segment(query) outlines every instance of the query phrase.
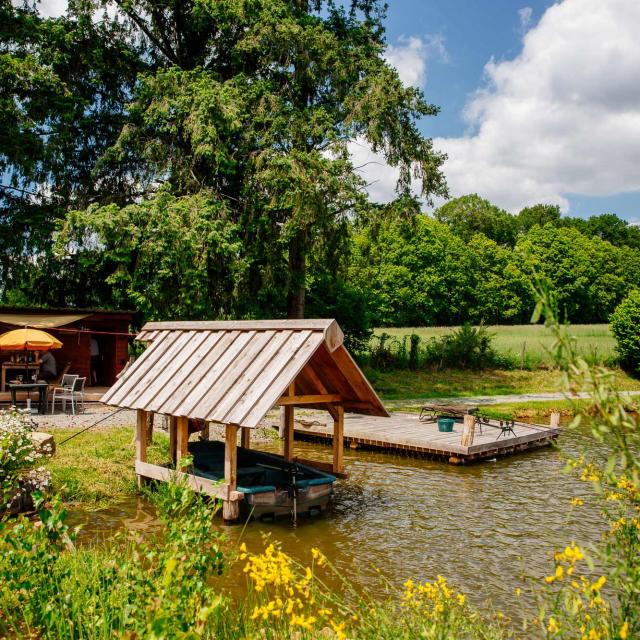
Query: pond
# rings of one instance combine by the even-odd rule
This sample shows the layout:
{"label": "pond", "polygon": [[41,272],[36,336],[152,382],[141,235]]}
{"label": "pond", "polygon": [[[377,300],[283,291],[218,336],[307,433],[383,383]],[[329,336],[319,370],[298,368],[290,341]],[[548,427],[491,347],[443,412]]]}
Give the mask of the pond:
{"label": "pond", "polygon": [[[318,546],[341,572],[359,588],[377,596],[386,588],[376,568],[394,585],[399,586],[408,578],[430,580],[441,574],[463,590],[473,602],[508,611],[513,608],[515,586],[523,586],[522,577],[539,577],[550,574],[554,549],[573,541],[585,547],[599,538],[603,528],[596,508],[587,504],[572,510],[569,503],[572,497],[587,497],[592,487],[563,472],[564,463],[558,450],[546,448],[491,462],[463,466],[369,451],[344,451],[349,480],[337,482],[335,500],[330,512],[316,520],[300,520],[295,528],[288,519],[270,523],[250,522],[247,527],[219,525],[233,542],[241,535],[251,550],[262,549],[264,533],[281,542],[287,554],[308,563],[310,547]],[[70,522],[83,525],[82,542],[94,541],[120,528],[150,532],[159,530],[151,506],[142,499],[132,498],[103,511],[72,511]],[[572,431],[561,437],[560,445],[570,453],[595,445],[584,431]],[[307,458],[330,460],[331,449],[322,445],[296,442],[296,453]],[[277,450],[280,443],[259,448]]]}

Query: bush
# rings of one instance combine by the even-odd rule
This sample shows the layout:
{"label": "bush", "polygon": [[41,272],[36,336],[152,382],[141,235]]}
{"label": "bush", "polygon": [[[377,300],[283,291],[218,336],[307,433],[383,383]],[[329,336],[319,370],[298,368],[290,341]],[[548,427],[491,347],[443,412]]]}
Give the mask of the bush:
{"label": "bush", "polygon": [[36,462],[43,458],[44,452],[38,451],[30,433],[35,430],[35,425],[25,413],[12,409],[0,411],[0,515],[4,511],[17,511],[23,504],[26,508],[30,503],[30,490],[45,490],[49,483],[49,475],[41,469],[34,469]]}
{"label": "bush", "polygon": [[476,327],[467,324],[439,338],[431,338],[425,350],[425,363],[447,368],[474,369],[480,369],[495,365],[497,360],[497,355],[492,346],[493,335],[488,332],[483,326]]}
{"label": "bush", "polygon": [[640,374],[640,290],[635,289],[628,295],[616,309],[610,319],[611,329],[617,341],[617,350],[622,366],[634,373]]}

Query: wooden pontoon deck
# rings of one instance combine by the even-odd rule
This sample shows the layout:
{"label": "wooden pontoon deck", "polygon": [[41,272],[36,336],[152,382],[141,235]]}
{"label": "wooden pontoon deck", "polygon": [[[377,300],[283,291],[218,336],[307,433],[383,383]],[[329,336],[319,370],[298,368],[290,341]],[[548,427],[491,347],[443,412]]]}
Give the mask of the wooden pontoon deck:
{"label": "wooden pontoon deck", "polygon": [[[440,433],[435,422],[420,422],[418,414],[406,413],[393,413],[390,418],[380,418],[362,415],[345,414],[344,429],[344,443],[352,448],[368,447],[444,459],[454,464],[490,459],[549,445],[560,433],[562,429],[548,426],[516,424],[513,428],[515,434],[501,434],[498,420],[483,425],[481,434],[477,426],[472,446],[461,445],[463,424],[456,422],[452,433]],[[330,442],[333,437],[332,425],[324,422],[323,418],[314,416],[311,420],[299,419],[295,425],[295,436],[300,439],[310,439]]]}

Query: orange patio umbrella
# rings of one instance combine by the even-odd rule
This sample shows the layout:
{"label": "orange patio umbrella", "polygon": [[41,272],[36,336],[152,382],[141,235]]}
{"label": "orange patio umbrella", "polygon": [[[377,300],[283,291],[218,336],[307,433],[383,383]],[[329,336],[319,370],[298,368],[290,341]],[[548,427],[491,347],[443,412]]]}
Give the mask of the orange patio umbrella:
{"label": "orange patio umbrella", "polygon": [[63,344],[58,339],[46,332],[42,330],[27,328],[15,329],[0,335],[0,350],[5,351],[16,351],[21,350],[40,351],[61,348]]}

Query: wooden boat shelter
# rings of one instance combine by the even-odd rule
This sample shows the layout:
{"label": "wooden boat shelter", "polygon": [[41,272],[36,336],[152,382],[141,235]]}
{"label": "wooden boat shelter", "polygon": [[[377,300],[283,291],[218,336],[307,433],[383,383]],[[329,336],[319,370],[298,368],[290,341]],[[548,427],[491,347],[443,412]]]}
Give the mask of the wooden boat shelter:
{"label": "wooden boat shelter", "polygon": [[[237,434],[241,431],[241,447],[250,448],[250,431],[256,428],[271,408],[277,405],[284,406],[284,456],[286,460],[300,462],[344,478],[343,449],[344,411],[374,416],[389,417],[388,412],[359,368],[343,345],[343,333],[335,320],[286,320],[191,322],[148,322],[136,339],[147,342],[149,346],[102,399],[105,404],[137,410],[136,445],[136,472],[140,482],[145,479],[166,480],[176,474],[186,479],[193,488],[222,499],[224,520],[237,520],[243,494],[237,490]],[[209,423],[225,424],[224,485],[220,485],[191,473],[182,473],[181,459],[186,455],[190,430],[203,429]],[[322,409],[330,413],[333,423],[333,464],[294,458],[294,407]],[[169,416],[170,452],[176,471],[147,462],[147,417],[150,412]]]}

